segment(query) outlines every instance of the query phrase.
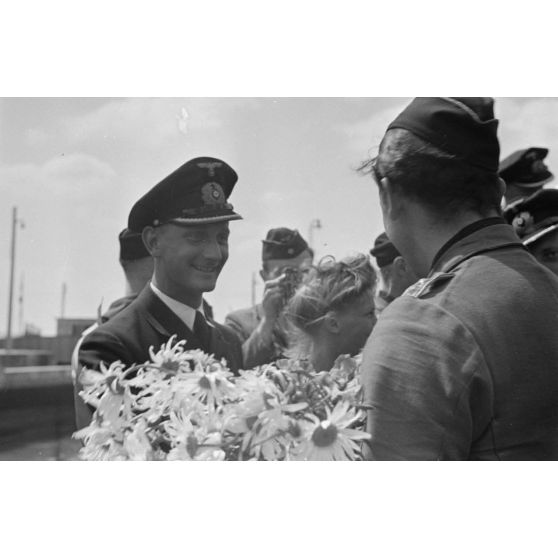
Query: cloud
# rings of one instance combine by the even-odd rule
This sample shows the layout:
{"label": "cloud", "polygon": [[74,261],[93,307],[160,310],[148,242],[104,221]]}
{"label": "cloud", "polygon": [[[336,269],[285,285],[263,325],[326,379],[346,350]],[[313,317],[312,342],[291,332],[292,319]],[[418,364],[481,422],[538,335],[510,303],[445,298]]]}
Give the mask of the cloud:
{"label": "cloud", "polygon": [[74,153],[66,155],[62,154],[41,164],[23,164],[0,167],[0,179],[8,188],[4,195],[4,199],[11,198],[16,204],[19,199],[31,199],[36,202],[40,201],[49,202],[55,197],[62,195],[70,201],[83,199],[85,194],[85,198],[94,198],[98,196],[100,191],[110,189],[116,174],[110,165],[88,154]]}
{"label": "cloud", "polygon": [[53,136],[44,130],[39,128],[34,128],[27,130],[26,137],[27,143],[31,146],[40,145],[45,143]]}
{"label": "cloud", "polygon": [[49,160],[41,169],[41,173],[45,178],[46,182],[52,187],[59,188],[73,188],[77,187],[97,190],[102,187],[109,184],[116,174],[110,165],[92,156],[84,154],[71,154],[67,156],[63,155],[57,158]]}
{"label": "cloud", "polygon": [[[19,217],[25,224],[25,228],[18,232],[17,253],[17,273],[26,272],[26,319],[51,330],[53,323],[53,316],[57,315],[60,286],[63,281],[71,285],[71,307],[75,314],[92,315],[90,299],[100,300],[105,288],[110,289],[119,284],[119,272],[116,262],[116,236],[120,224],[114,201],[115,172],[106,162],[85,153],[73,153],[54,157],[40,164],[23,164],[0,167],[0,182],[4,185],[2,213],[2,220],[7,226],[11,219],[11,208],[16,205]],[[0,238],[0,265],[7,270],[10,238],[6,231]],[[0,278],[0,292],[7,292],[7,276]],[[6,299],[0,301],[0,314],[5,315]]]}
{"label": "cloud", "polygon": [[143,98],[127,98],[110,101],[89,113],[68,119],[65,123],[63,132],[70,142],[78,144],[97,141],[121,143],[128,145],[139,144],[146,148],[160,147],[166,142],[190,131],[215,129],[221,127],[237,106],[254,107],[259,103],[254,99],[217,99]]}
{"label": "cloud", "polygon": [[558,136],[558,99],[541,98],[533,99],[501,98],[497,100],[495,106],[496,116],[500,119],[499,132],[504,156],[509,151],[534,145],[538,145],[550,147],[555,143]]}

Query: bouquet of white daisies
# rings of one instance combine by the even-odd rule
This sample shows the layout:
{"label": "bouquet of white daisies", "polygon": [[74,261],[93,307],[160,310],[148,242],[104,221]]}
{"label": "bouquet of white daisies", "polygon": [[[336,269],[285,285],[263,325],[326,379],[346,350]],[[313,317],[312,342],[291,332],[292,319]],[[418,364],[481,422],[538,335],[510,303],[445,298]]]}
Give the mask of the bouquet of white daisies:
{"label": "bouquet of white daisies", "polygon": [[73,435],[84,443],[79,455],[85,460],[356,460],[361,458],[361,444],[370,437],[363,431],[364,413],[360,406],[361,390],[358,380],[358,358],[340,356],[331,371],[317,373],[304,361],[280,360],[275,363],[240,372],[239,376],[234,376],[225,363],[199,350],[185,350],[184,341],[177,342],[172,338],[156,352],[150,349],[150,362],[127,368],[118,361],[98,371],[84,369],[80,378],[84,387],[80,394],[84,401],[95,409],[90,425]]}

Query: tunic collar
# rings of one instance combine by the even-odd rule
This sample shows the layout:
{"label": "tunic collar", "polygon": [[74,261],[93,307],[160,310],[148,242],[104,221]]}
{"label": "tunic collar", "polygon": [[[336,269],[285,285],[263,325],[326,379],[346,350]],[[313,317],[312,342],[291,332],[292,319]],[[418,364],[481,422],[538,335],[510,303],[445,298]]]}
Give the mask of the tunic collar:
{"label": "tunic collar", "polygon": [[448,272],[467,259],[479,254],[506,247],[516,247],[525,248],[516,235],[511,226],[507,224],[505,220],[499,217],[494,217],[477,221],[465,227],[444,244],[435,256],[430,270],[429,277],[436,273],[443,272]]}

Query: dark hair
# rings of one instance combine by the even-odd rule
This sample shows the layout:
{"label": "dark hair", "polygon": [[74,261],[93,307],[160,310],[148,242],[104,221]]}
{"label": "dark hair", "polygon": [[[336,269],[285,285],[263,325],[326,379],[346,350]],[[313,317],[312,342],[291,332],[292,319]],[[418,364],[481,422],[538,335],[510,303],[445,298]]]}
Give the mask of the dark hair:
{"label": "dark hair", "polygon": [[425,141],[405,129],[396,128],[387,131],[380,145],[378,156],[362,163],[358,170],[367,174],[372,174],[377,182],[384,177],[389,178],[390,184],[403,195],[426,206],[441,219],[450,218],[464,210],[473,210],[484,216],[495,210],[500,213],[501,194],[498,175],[470,165],[456,156],[447,153]]}

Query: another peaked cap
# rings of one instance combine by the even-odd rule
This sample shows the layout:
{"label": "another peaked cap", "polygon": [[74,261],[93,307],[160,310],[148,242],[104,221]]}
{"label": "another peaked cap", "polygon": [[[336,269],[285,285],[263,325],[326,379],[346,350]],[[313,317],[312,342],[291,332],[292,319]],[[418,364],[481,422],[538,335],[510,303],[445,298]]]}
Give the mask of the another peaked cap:
{"label": "another peaked cap", "polygon": [[515,231],[525,245],[530,245],[558,228],[558,189],[549,188],[539,190],[530,196],[517,203],[510,205],[504,212],[504,217],[513,227]]}
{"label": "another peaked cap", "polygon": [[500,176],[506,183],[515,184],[521,187],[532,188],[542,187],[545,184],[553,179],[553,175],[543,161],[548,154],[549,150],[545,148],[535,147],[519,150],[514,152],[507,157],[500,163],[499,172]]}
{"label": "another peaked cap", "polygon": [[435,98],[417,97],[406,107],[388,127],[388,130],[399,128],[407,130],[445,152],[454,155],[473,166],[497,174],[500,150],[497,134],[498,120],[494,118],[493,99],[488,97],[441,97]]}
{"label": "another peaked cap", "polygon": [[170,222],[185,225],[211,223],[241,219],[242,217],[234,212],[232,205],[227,201],[238,179],[236,172],[224,161],[210,157],[199,157],[185,163],[161,181],[136,202],[129,213],[128,228],[139,233],[147,226],[156,226]]}

